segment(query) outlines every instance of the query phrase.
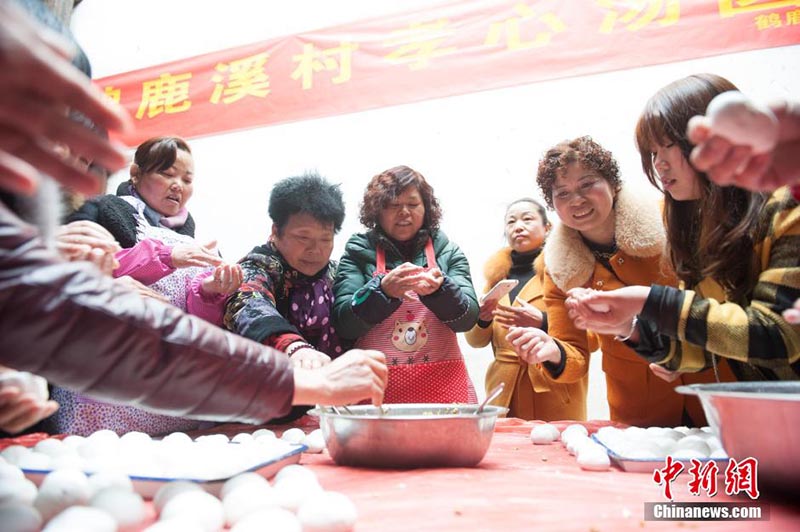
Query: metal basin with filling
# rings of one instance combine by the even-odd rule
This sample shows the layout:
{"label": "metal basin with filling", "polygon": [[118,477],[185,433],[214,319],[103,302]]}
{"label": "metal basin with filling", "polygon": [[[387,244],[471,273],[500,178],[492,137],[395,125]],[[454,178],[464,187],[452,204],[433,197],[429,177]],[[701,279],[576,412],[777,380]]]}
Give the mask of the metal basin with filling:
{"label": "metal basin with filling", "polygon": [[506,413],[509,409],[489,405],[479,414],[475,414],[478,405],[440,404],[397,404],[385,405],[381,408],[364,405],[347,407],[348,413],[339,406],[338,413],[329,407],[321,407],[311,410],[309,414],[318,416],[330,456],[339,465],[360,466],[382,468],[457,467],[471,467],[477,465],[484,457],[488,449],[497,417]]}

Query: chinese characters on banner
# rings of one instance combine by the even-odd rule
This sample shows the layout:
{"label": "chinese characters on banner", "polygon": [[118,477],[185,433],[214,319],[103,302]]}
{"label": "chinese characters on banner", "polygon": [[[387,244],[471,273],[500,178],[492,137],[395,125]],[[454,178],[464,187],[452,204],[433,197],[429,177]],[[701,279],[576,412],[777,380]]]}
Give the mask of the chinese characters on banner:
{"label": "chinese characters on banner", "polygon": [[800,0],[763,1],[755,0],[618,0],[469,0],[409,13],[251,44],[97,80],[108,95],[123,104],[137,120],[136,132],[122,140],[131,146],[153,135],[168,133],[190,137],[333,115],[539,81],[735,52],[800,43]]}
{"label": "chinese characters on banner", "polygon": [[[723,481],[725,494],[730,496],[744,493],[754,500],[758,499],[760,495],[757,477],[758,462],[756,458],[748,457],[737,462],[734,458],[729,458],[724,473]],[[703,491],[709,497],[714,497],[718,491],[718,480],[717,476],[720,472],[719,467],[715,461],[711,460],[704,463],[694,458],[690,460],[688,490],[690,494],[698,496]],[[664,498],[668,500],[673,500],[672,491],[672,484],[684,469],[684,464],[668,456],[665,461],[665,468],[653,470],[653,481],[661,487]]]}

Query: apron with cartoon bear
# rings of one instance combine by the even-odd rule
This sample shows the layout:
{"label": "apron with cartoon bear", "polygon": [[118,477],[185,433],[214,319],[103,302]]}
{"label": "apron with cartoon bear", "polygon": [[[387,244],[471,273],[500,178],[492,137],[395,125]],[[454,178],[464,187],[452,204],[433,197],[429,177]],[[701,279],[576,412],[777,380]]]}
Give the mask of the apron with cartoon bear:
{"label": "apron with cartoon bear", "polygon": [[[477,403],[477,398],[454,332],[440,321],[419,299],[415,293],[408,293],[412,301],[404,301],[394,313],[373,328],[355,343],[358,348],[379,350],[385,353],[389,372],[389,377],[384,399],[384,403]],[[386,273],[384,250],[379,245],[376,250],[376,275]],[[428,268],[437,266],[432,241],[428,239],[425,249]]]}

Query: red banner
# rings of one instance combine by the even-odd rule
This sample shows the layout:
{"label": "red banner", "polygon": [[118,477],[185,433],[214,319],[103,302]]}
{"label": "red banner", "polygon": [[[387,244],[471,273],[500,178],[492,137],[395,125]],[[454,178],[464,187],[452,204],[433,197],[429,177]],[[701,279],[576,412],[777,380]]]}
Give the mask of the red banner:
{"label": "red banner", "polygon": [[135,134],[121,140],[130,145],[160,133],[191,137],[351,112],[538,81],[800,43],[800,1],[725,0],[558,0],[524,1],[475,0],[455,2],[419,11],[260,42],[101,79],[97,83],[132,113],[138,126]]}

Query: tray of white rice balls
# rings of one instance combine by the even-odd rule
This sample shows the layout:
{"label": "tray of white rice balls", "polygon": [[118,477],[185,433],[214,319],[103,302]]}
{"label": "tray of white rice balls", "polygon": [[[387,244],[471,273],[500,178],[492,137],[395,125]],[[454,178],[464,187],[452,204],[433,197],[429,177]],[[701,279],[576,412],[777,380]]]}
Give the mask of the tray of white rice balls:
{"label": "tray of white rice balls", "polygon": [[[44,530],[51,532],[71,530],[145,530],[149,532],[230,530],[236,532],[262,530],[266,522],[275,530],[291,531],[312,530],[352,530],[357,518],[356,507],[346,495],[324,490],[313,471],[298,464],[301,452],[320,452],[321,433],[291,429],[278,438],[269,430],[261,429],[251,434],[243,433],[231,439],[221,435],[202,436],[193,440],[185,434],[174,433],[158,441],[140,433],[129,433],[119,437],[111,431],[100,431],[85,438],[75,437],[42,440],[34,447],[11,446],[0,452],[0,528],[5,532]],[[150,505],[144,499],[154,499]]]}
{"label": "tray of white rice balls", "polygon": [[280,439],[272,430],[260,429],[252,433],[242,433],[230,438],[222,434],[200,436],[194,439],[182,432],[172,433],[160,439],[155,439],[141,432],[130,432],[120,436],[109,430],[100,430],[86,437],[71,435],[63,439],[49,438],[41,441],[31,448],[15,445],[6,448],[0,454],[5,461],[20,468],[26,477],[38,486],[50,472],[59,469],[72,469],[90,475],[97,473],[110,474],[121,474],[130,478],[135,491],[145,497],[152,497],[163,484],[177,479],[197,483],[210,493],[217,494],[225,481],[240,473],[253,472],[269,478],[285,465],[299,462],[302,451],[319,452],[324,445],[321,432],[306,434],[300,429],[288,429]]}
{"label": "tray of white rice balls", "polygon": [[688,469],[691,459],[695,459],[702,463],[716,460],[720,472],[724,472],[728,462],[728,457],[722,447],[720,440],[709,427],[696,428],[680,427],[671,428],[665,427],[630,427],[622,429],[608,426],[600,429],[591,437],[605,448],[610,458],[624,471],[652,473],[654,469],[664,468],[666,456],[671,456],[674,461],[680,462]]}
{"label": "tray of white rice balls", "polygon": [[580,424],[572,424],[560,430],[554,425],[546,423],[534,425],[529,439],[536,445],[547,445],[560,441],[569,453],[575,456],[578,464],[583,470],[602,471],[609,469],[612,462],[624,471],[652,473],[656,469],[663,468],[667,456],[689,468],[691,459],[696,459],[701,462],[716,461],[720,471],[724,471],[728,460],[719,440],[708,427],[698,428],[679,427],[675,428],[657,427],[642,428],[638,427],[619,428],[611,426],[602,427],[596,432],[590,435],[586,427]]}

